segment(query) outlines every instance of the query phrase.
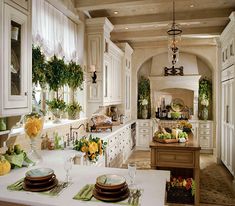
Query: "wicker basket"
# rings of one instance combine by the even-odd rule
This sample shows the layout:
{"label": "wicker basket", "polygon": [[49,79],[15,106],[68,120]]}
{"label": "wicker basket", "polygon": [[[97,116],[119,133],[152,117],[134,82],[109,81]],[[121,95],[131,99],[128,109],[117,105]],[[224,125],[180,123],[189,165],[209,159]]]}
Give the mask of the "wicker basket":
{"label": "wicker basket", "polygon": [[167,202],[169,203],[173,203],[190,204],[194,204],[194,196],[192,196],[191,191],[192,193],[191,189],[187,190],[186,189],[185,187],[170,187],[168,188],[167,189]]}

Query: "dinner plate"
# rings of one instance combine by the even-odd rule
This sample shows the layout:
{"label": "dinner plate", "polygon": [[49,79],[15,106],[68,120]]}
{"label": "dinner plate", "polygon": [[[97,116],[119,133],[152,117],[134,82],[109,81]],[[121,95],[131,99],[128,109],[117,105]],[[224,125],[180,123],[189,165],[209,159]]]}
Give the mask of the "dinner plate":
{"label": "dinner plate", "polygon": [[56,178],[52,183],[51,185],[44,187],[37,187],[33,188],[35,187],[32,188],[28,186],[24,183],[23,184],[23,188],[25,191],[38,192],[47,191],[53,188],[58,184],[58,180]]}
{"label": "dinner plate", "polygon": [[117,175],[113,174],[104,174],[106,175],[102,175],[98,177],[97,176],[96,182],[99,186],[108,187],[116,187],[123,186],[126,182],[125,178],[122,176]]}
{"label": "dinner plate", "polygon": [[128,185],[126,183],[123,188],[116,190],[101,189],[99,186],[95,185],[95,189],[97,193],[98,194],[102,196],[111,196],[116,197],[122,195],[126,193],[128,189]]}
{"label": "dinner plate", "polygon": [[54,175],[49,179],[48,179],[41,181],[43,180],[37,181],[32,181],[26,178],[25,177],[24,182],[27,186],[32,187],[46,187],[46,186],[51,184],[56,178],[56,175]]}
{"label": "dinner plate", "polygon": [[97,193],[96,189],[93,190],[93,195],[96,199],[107,202],[116,202],[124,200],[129,197],[130,192],[128,188],[127,190],[128,191],[124,194],[117,197],[115,197],[111,195],[107,196],[99,195],[101,194]]}
{"label": "dinner plate", "polygon": [[54,170],[53,170],[49,168],[38,168],[34,169],[27,171],[25,175],[26,177],[26,179],[31,180],[37,180],[35,181],[39,180],[38,181],[42,180],[42,181],[46,179],[50,179],[53,175],[54,174]]}

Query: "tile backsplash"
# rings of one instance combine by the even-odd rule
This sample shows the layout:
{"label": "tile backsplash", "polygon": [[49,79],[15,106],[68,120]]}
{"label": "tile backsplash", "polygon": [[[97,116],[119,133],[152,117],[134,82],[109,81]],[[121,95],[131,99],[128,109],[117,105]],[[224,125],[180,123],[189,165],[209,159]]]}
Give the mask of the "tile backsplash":
{"label": "tile backsplash", "polygon": [[[70,137],[70,129],[71,125],[73,128],[78,128],[80,124],[84,124],[86,127],[87,121],[87,119],[79,119],[77,120],[67,122],[69,123],[57,124],[59,125],[55,124],[54,123],[52,127],[47,127],[47,125],[44,125],[44,128],[42,132],[41,137],[36,140],[38,149],[42,149],[41,148],[42,137],[46,135],[47,133],[48,138],[51,139],[52,139],[56,132],[65,141]],[[7,142],[7,146],[15,144],[20,144],[25,151],[29,151],[30,149],[30,140],[24,132],[21,134],[11,137],[10,138]],[[85,131],[86,132],[82,126],[79,130],[73,130],[72,135],[75,135],[75,137],[80,138],[85,135]],[[6,149],[6,148],[1,147],[3,148],[0,148],[0,153],[4,153]]]}

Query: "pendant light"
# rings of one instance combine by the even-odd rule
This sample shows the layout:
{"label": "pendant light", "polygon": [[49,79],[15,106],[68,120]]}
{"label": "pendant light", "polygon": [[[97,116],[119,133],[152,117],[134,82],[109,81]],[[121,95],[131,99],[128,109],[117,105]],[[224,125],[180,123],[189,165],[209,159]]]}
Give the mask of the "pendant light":
{"label": "pendant light", "polygon": [[179,58],[179,44],[181,40],[181,35],[182,31],[179,26],[179,25],[176,24],[175,19],[175,1],[173,0],[173,20],[171,25],[170,26],[169,30],[167,31],[168,37],[168,58],[172,65],[173,67],[176,64]]}

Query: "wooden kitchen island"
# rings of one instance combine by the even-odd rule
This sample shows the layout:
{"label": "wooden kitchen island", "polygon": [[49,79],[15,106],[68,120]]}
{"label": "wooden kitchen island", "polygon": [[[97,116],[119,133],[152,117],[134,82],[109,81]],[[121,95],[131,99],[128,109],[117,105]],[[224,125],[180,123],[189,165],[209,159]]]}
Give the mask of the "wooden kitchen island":
{"label": "wooden kitchen island", "polygon": [[199,205],[199,189],[200,157],[200,149],[201,149],[199,145],[194,138],[192,134],[189,135],[189,141],[185,143],[174,143],[168,144],[156,142],[154,141],[150,143],[151,155],[151,169],[165,169],[170,170],[173,176],[190,176],[194,178],[196,185],[196,190],[194,200],[194,205]]}

